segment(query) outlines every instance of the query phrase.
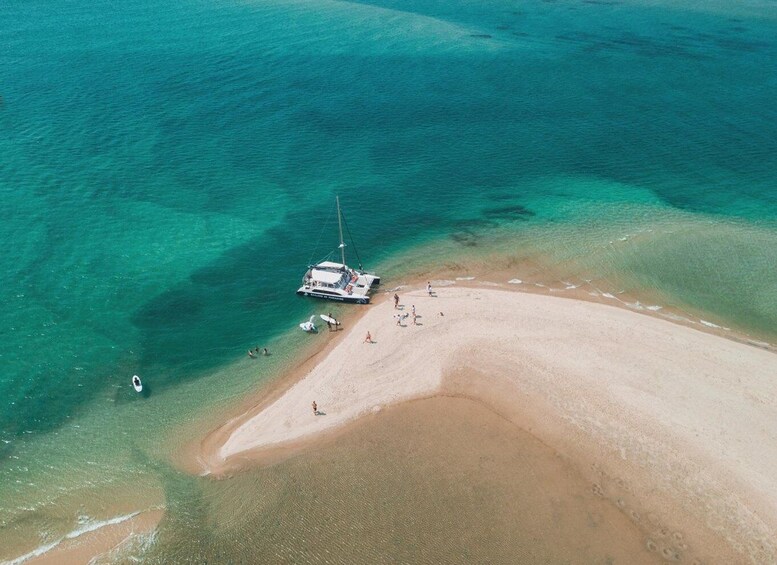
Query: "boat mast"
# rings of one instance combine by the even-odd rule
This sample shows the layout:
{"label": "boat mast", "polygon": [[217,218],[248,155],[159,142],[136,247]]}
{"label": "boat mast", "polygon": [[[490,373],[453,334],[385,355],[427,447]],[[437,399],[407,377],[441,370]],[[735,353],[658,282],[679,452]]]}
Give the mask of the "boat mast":
{"label": "boat mast", "polygon": [[342,264],[344,265],[346,264],[345,257],[345,246],[343,238],[342,223],[340,207],[339,200],[339,196],[336,196],[339,232],[340,242],[339,246],[341,251]]}

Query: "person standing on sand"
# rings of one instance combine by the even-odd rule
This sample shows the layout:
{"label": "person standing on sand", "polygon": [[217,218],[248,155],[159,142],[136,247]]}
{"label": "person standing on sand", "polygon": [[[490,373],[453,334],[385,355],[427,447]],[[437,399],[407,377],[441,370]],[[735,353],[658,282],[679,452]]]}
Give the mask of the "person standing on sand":
{"label": "person standing on sand", "polygon": [[431,285],[429,281],[427,283],[427,287],[426,287],[428,294],[430,297],[433,296],[432,286]]}
{"label": "person standing on sand", "polygon": [[368,331],[365,338],[364,343],[373,343],[370,332]]}
{"label": "person standing on sand", "polygon": [[317,416],[318,414],[317,404],[316,401],[313,401],[312,403],[312,407],[314,416]]}
{"label": "person standing on sand", "polygon": [[399,298],[398,294],[395,293],[394,298],[394,308],[397,309],[398,309],[399,303]]}
{"label": "person standing on sand", "polygon": [[396,321],[396,325],[401,326],[401,322],[402,318],[400,314],[396,314],[398,315],[395,315]]}

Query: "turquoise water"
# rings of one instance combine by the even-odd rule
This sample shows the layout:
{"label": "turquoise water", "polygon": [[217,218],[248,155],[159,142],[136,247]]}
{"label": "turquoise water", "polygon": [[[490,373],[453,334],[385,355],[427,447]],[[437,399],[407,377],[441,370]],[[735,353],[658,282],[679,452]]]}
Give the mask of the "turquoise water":
{"label": "turquoise water", "polygon": [[[141,476],[165,492],[165,456],[158,447],[180,424],[238,396],[282,367],[305,341],[286,332],[317,307],[293,294],[304,266],[336,245],[335,229],[321,231],[338,193],[367,267],[385,265],[399,279],[405,254],[426,248],[488,253],[490,235],[497,231],[516,255],[528,248],[556,261],[583,264],[601,283],[651,291],[708,319],[766,338],[777,334],[777,72],[777,10],[773,3],[747,2],[739,6],[586,1],[504,2],[211,2],[186,0],[162,7],[156,2],[8,1],[0,5],[0,245],[0,357],[0,537],[8,537],[0,558],[11,558],[77,527],[78,515],[94,517],[109,503],[112,488]],[[259,367],[240,365],[245,348],[270,343],[278,354]],[[128,386],[131,373],[143,374],[150,394],[138,399]],[[95,503],[73,502],[92,492]]]}

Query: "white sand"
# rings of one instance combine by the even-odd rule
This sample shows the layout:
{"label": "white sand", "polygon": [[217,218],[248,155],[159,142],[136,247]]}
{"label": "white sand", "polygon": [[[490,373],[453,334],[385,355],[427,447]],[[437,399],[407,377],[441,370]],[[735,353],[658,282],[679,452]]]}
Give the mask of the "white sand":
{"label": "white sand", "polygon": [[[422,289],[402,295],[405,313],[416,304],[419,326],[412,326],[412,316],[397,328],[392,301],[376,304],[346,333],[318,365],[270,405],[236,425],[213,459],[223,461],[247,451],[279,446],[308,438],[393,403],[450,391],[447,382],[497,408],[503,400],[523,415],[514,419],[560,453],[571,458],[588,458],[597,487],[638,521],[648,513],[669,512],[669,500],[689,518],[724,539],[748,563],[777,563],[777,354],[642,314],[600,304],[517,292],[455,287],[440,288],[432,299]],[[313,416],[311,403],[314,399],[325,415]],[[678,552],[687,544],[676,531]],[[369,329],[376,344],[362,343]]]}

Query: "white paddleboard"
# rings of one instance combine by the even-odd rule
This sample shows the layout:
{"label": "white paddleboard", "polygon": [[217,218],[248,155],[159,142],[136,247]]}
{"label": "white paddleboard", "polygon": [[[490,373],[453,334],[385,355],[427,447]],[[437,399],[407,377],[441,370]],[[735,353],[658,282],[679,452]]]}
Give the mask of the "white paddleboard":
{"label": "white paddleboard", "polygon": [[338,325],[341,323],[340,322],[333,318],[323,314],[319,316],[324,322],[328,322],[332,324]]}
{"label": "white paddleboard", "polygon": [[143,388],[142,383],[140,379],[137,375],[134,375],[132,379],[132,385],[136,392],[141,392]]}

